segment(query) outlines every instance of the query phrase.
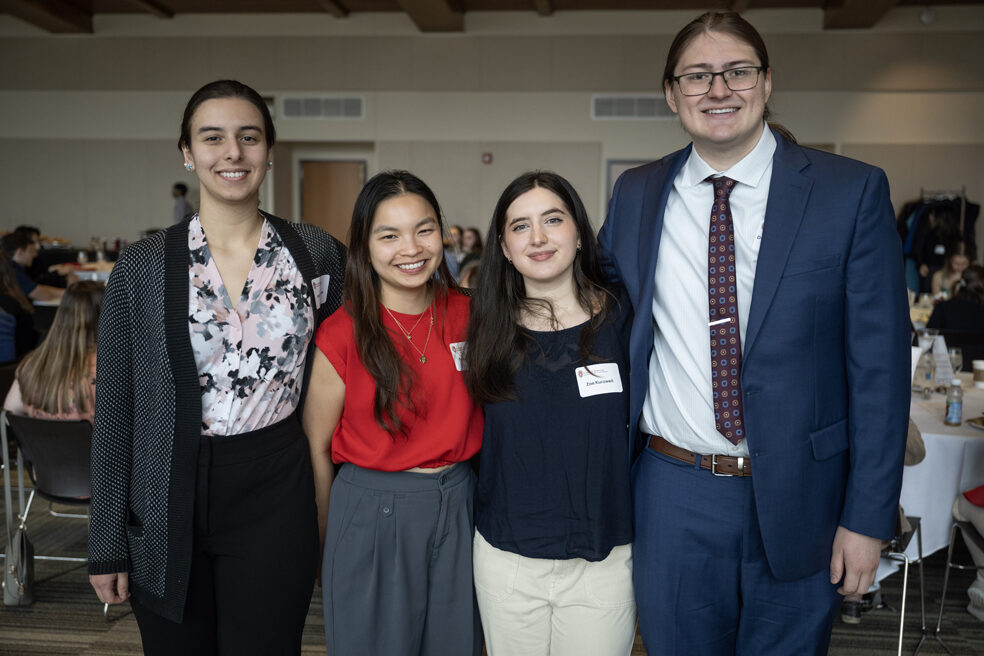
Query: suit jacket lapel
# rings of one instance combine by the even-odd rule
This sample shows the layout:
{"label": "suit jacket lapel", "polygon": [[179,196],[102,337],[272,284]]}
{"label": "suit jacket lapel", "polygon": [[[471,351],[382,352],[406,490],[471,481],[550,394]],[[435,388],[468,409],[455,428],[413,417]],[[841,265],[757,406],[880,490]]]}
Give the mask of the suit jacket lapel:
{"label": "suit jacket lapel", "polygon": [[750,353],[773,299],[788,258],[791,247],[803,218],[812,187],[814,181],[801,173],[810,164],[802,149],[776,134],[777,148],[775,153],[761,245],[757,262],[751,303],[743,348],[745,358]]}
{"label": "suit jacket lapel", "polygon": [[654,291],[654,276],[660,239],[668,197],[676,176],[690,155],[691,145],[663,159],[660,166],[652,170],[647,178],[643,198],[638,246],[640,250],[638,260],[640,267],[640,279],[644,281],[641,287],[643,291],[642,297],[652,299]]}

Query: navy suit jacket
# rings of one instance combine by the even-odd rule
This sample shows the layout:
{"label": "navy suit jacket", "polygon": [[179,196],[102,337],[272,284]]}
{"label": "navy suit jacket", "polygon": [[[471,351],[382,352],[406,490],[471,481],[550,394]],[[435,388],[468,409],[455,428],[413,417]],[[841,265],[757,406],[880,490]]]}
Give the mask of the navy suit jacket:
{"label": "navy suit jacket", "polygon": [[[895,531],[910,400],[910,340],[901,251],[884,171],[857,161],[798,146],[776,134],[777,144],[745,338],[741,378],[746,435],[754,472],[752,479],[757,513],[770,569],[777,578],[788,580],[805,577],[829,565],[836,527],[887,540]],[[609,272],[625,285],[635,310],[630,342],[630,424],[637,428],[649,384],[648,366],[653,346],[654,275],[666,203],[675,178],[690,153],[692,145],[658,161],[628,171],[619,177],[599,239],[608,257]],[[645,445],[640,434],[635,453]]]}

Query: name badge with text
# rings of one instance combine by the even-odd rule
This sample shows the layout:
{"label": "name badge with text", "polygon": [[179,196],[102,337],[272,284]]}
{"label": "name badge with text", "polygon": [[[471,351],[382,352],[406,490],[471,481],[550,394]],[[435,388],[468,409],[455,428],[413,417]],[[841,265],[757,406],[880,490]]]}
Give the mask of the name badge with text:
{"label": "name badge with text", "polygon": [[453,357],[456,368],[459,371],[463,371],[465,367],[464,359],[466,347],[466,342],[462,341],[449,344],[449,348]]}
{"label": "name badge with text", "polygon": [[313,279],[312,278],[312,283],[314,294],[318,307],[320,307],[326,302],[329,288],[330,275],[326,274]]}
{"label": "name badge with text", "polygon": [[623,391],[622,384],[617,363],[602,363],[598,364],[592,364],[588,367],[578,367],[575,371],[580,397],[585,398],[601,394],[619,393]]}

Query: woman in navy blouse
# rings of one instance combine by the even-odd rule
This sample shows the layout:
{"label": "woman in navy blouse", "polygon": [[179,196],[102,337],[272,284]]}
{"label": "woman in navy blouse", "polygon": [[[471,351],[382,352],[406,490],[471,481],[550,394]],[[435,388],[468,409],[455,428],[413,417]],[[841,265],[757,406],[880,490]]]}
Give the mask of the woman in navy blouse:
{"label": "woman in navy blouse", "polygon": [[631,508],[629,474],[627,339],[630,322],[630,305],[605,285],[595,236],[580,198],[565,178],[550,172],[530,172],[514,180],[501,195],[490,224],[469,326],[466,381],[474,398],[485,406],[485,423],[476,506],[476,534],[474,540],[474,580],[489,655],[629,654],[634,639],[636,615],[631,576]]}

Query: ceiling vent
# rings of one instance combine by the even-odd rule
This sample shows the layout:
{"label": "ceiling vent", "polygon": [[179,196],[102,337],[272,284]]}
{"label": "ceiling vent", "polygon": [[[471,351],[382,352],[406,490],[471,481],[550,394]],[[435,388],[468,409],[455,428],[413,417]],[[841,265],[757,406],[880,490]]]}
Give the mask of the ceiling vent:
{"label": "ceiling vent", "polygon": [[288,96],[283,98],[281,119],[332,119],[359,120],[365,117],[364,98],[360,96]]}
{"label": "ceiling vent", "polygon": [[663,94],[593,94],[591,100],[591,120],[653,120],[676,117],[666,104]]}

